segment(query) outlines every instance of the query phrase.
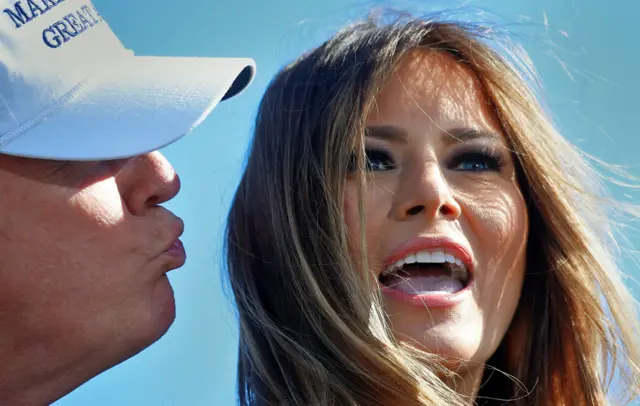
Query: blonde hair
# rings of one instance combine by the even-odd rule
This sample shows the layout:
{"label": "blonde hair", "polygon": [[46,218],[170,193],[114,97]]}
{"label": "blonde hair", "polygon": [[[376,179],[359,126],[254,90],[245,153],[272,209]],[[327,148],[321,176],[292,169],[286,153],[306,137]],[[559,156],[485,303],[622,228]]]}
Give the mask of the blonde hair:
{"label": "blonde hair", "polygon": [[[372,296],[350,255],[343,215],[344,181],[353,158],[364,161],[364,120],[378,93],[401,59],[414,49],[445,51],[476,73],[514,151],[522,191],[527,200],[530,223],[527,268],[520,302],[507,336],[487,365],[477,402],[483,404],[544,405],[605,405],[614,374],[620,377],[626,401],[639,394],[640,380],[639,324],[634,301],[622,282],[610,244],[614,241],[599,177],[580,152],[555,131],[534,93],[535,73],[523,52],[499,52],[487,43],[496,34],[489,28],[454,22],[404,17],[388,23],[371,19],[346,27],[329,40],[283,69],[272,81],[260,105],[248,162],[229,214],[226,242],[228,274],[238,311],[240,331],[238,380],[241,405],[460,405],[469,404],[441,379],[447,372],[435,356],[395,341],[377,295]],[[366,181],[361,173],[360,189]]]}

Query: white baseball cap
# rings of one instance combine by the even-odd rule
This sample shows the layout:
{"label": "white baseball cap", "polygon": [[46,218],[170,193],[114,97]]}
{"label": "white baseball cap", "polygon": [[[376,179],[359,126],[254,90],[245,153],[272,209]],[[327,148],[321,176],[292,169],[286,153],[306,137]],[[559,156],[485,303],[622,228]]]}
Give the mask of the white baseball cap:
{"label": "white baseball cap", "polygon": [[124,47],[89,0],[0,0],[0,154],[59,160],[103,160],[129,157],[157,150],[188,134],[207,116],[220,101],[235,96],[249,85],[255,74],[255,63],[252,59],[136,56]]}

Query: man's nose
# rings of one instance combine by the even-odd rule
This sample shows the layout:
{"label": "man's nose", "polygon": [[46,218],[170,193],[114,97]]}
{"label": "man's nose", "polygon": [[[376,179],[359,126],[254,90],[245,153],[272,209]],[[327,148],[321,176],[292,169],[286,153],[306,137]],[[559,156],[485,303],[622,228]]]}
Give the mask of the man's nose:
{"label": "man's nose", "polygon": [[172,165],[168,161],[161,153],[156,151],[151,153],[132,158],[123,170],[119,178],[122,196],[130,212],[134,214],[141,214],[147,209],[161,204],[170,200],[176,196],[180,189],[180,180]]}

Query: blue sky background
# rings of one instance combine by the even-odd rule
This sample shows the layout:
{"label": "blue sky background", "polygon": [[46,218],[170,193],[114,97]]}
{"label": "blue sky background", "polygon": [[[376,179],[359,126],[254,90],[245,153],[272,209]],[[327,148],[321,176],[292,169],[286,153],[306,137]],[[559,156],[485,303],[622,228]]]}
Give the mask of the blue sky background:
{"label": "blue sky background", "polygon": [[[219,106],[205,123],[189,136],[163,151],[180,173],[183,183],[182,193],[167,206],[184,218],[187,227],[183,240],[188,252],[188,265],[170,274],[177,301],[177,319],[168,334],[144,352],[96,378],[55,404],[59,406],[218,406],[235,405],[237,330],[232,307],[221,289],[222,237],[225,217],[241,172],[258,102],[269,80],[283,64],[325,39],[334,31],[353,19],[363,17],[372,6],[385,5],[421,12],[454,3],[415,1],[285,0],[94,0],[95,5],[125,45],[141,55],[202,56],[247,56],[256,59],[258,71],[254,84],[241,96]],[[582,148],[608,162],[630,166],[633,174],[640,174],[637,166],[640,78],[640,60],[637,53],[639,2],[629,0],[606,4],[601,0],[487,0],[456,3],[482,9],[495,17],[488,17],[512,32],[514,40],[522,42],[533,58],[545,85],[547,101],[563,134]],[[629,261],[627,271],[637,278],[640,274]],[[640,291],[633,285],[636,298]],[[630,199],[618,192],[622,200]]]}

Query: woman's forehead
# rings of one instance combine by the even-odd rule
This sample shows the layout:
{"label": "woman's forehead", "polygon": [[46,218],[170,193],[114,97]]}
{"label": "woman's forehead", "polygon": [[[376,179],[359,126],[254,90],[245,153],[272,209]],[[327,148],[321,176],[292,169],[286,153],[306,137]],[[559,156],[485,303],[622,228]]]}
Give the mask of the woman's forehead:
{"label": "woman's forehead", "polygon": [[482,127],[496,131],[500,128],[497,118],[490,107],[484,90],[474,71],[466,65],[458,61],[447,52],[431,50],[414,50],[401,60],[378,96],[374,108],[368,118],[368,122],[382,122],[390,120],[411,120],[421,116],[440,121],[462,124],[472,127]]}
{"label": "woman's forehead", "polygon": [[440,50],[416,49],[409,52],[398,64],[395,69],[393,77],[402,78],[408,83],[414,86],[427,86],[435,90],[439,90],[444,87],[471,88],[474,86],[473,73],[469,67],[457,60],[448,52]]}

